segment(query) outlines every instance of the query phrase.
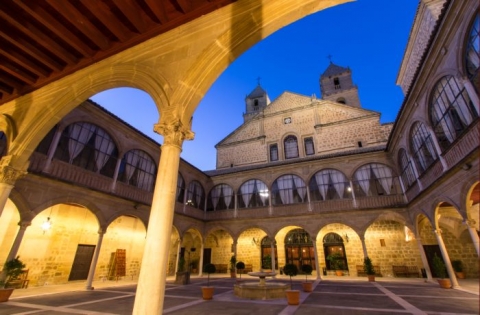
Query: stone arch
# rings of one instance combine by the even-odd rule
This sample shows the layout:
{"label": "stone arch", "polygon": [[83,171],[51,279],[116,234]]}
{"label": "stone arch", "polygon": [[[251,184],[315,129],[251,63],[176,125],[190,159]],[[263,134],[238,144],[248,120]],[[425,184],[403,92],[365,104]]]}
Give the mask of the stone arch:
{"label": "stone arch", "polygon": [[[152,72],[150,67],[139,65],[133,65],[122,64],[118,65],[109,65],[95,71],[95,72],[87,74],[85,79],[71,82],[68,89],[63,89],[55,94],[46,96],[47,99],[39,99],[38,103],[49,102],[49,110],[38,111],[35,115],[31,115],[20,124],[18,137],[12,142],[11,153],[20,156],[18,164],[25,163],[38,144],[53,127],[57,123],[72,110],[89,97],[109,88],[127,86],[140,89],[146,91],[153,99],[159,111],[164,107],[167,108],[169,103],[166,90],[169,91],[169,84],[157,73]],[[25,97],[23,103],[29,102]]]}
{"label": "stone arch", "polygon": [[15,139],[18,133],[18,131],[16,127],[15,122],[10,115],[5,114],[1,114],[0,117],[0,130],[1,132],[2,130],[5,135],[6,139],[6,147],[4,153],[4,155],[9,155],[9,149],[10,145]]}
{"label": "stone arch", "polygon": [[23,222],[31,222],[31,221],[35,216],[35,214],[31,208],[29,204],[20,192],[14,187],[11,191],[9,195],[9,198],[13,203],[16,207],[18,211],[20,216],[20,220]]}

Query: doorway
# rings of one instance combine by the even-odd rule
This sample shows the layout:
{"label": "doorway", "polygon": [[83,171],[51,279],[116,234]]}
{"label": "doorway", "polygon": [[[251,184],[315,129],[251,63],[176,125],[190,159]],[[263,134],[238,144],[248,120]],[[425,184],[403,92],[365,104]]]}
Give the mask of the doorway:
{"label": "doorway", "polygon": [[294,264],[301,270],[301,265],[310,265],[316,271],[316,267],[313,244],[309,234],[305,230],[301,229],[295,229],[286,234],[285,240],[285,244],[286,260],[287,264]]}
{"label": "doorway", "polygon": [[338,253],[343,263],[343,270],[348,270],[348,266],[346,254],[344,245],[342,237],[336,233],[329,233],[324,236],[323,240],[325,260],[327,270],[335,270],[331,265],[331,261],[326,259],[330,254]]}
{"label": "doorway", "polygon": [[89,245],[79,244],[78,246],[72,266],[68,281],[81,280],[86,280],[89,272],[92,259],[96,245]]}

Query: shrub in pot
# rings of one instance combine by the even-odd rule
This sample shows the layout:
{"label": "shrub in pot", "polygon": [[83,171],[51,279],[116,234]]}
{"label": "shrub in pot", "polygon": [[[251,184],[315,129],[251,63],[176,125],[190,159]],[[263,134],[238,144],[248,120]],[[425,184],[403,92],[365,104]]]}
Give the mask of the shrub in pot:
{"label": "shrub in pot", "polygon": [[313,270],[312,266],[307,264],[305,264],[301,266],[302,273],[303,272],[305,275],[306,279],[304,283],[302,283],[303,291],[306,292],[312,292],[313,290],[313,284],[312,282],[308,282],[307,276],[311,274]]}
{"label": "shrub in pot", "polygon": [[300,291],[298,290],[293,290],[293,286],[292,277],[297,275],[298,273],[298,267],[294,264],[286,264],[283,269],[284,274],[289,276],[290,278],[291,289],[290,290],[286,290],[287,303],[290,305],[298,305],[299,303],[300,295]]}
{"label": "shrub in pot", "polygon": [[239,260],[236,264],[236,269],[241,271],[239,272],[240,276],[240,280],[241,278],[241,273],[242,275],[244,268],[245,270],[245,266],[244,262],[240,261]]}
{"label": "shrub in pot", "polygon": [[1,275],[0,284],[0,302],[7,302],[13,291],[15,289],[8,286],[13,281],[17,280],[25,267],[25,264],[19,259],[19,255],[17,257],[8,261],[4,264],[3,271]]}
{"label": "shrub in pot", "polygon": [[466,278],[465,277],[465,274],[463,268],[463,264],[461,260],[452,260],[451,263],[457,277],[457,278],[462,279]]}
{"label": "shrub in pot", "polygon": [[230,259],[230,274],[231,278],[236,278],[235,268],[236,266],[236,259],[235,255],[232,255]]}
{"label": "shrub in pot", "polygon": [[442,259],[435,254],[432,260],[432,265],[434,272],[436,275],[438,279],[437,280],[441,288],[443,288],[447,289],[451,288],[451,284],[450,279],[446,277],[447,273],[446,271],[445,264]]}
{"label": "shrub in pot", "polygon": [[367,275],[368,279],[370,282],[374,282],[375,280],[375,272],[372,261],[371,260],[369,257],[365,257],[364,260],[364,265],[363,263],[364,270]]}
{"label": "shrub in pot", "polygon": [[205,300],[210,300],[213,298],[214,288],[209,286],[209,277],[211,273],[215,273],[216,272],[216,268],[215,265],[210,263],[205,265],[203,270],[206,274],[207,272],[207,285],[206,287],[204,286],[201,287],[202,291],[202,298]]}

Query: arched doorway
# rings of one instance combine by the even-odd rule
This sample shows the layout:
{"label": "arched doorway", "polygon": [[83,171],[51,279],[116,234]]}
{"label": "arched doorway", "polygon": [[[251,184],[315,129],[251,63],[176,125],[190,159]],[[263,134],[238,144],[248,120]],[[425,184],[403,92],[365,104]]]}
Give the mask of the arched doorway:
{"label": "arched doorway", "polygon": [[261,255],[262,269],[272,269],[271,262],[272,251],[271,248],[272,243],[274,244],[275,264],[275,269],[279,268],[278,267],[278,261],[277,248],[275,240],[270,239],[267,235],[262,239],[261,244]]}
{"label": "arched doorway", "polygon": [[306,264],[312,266],[313,270],[316,270],[315,258],[314,253],[314,248],[309,234],[303,229],[295,229],[289,232],[288,232],[285,238],[285,244],[286,262],[295,264],[300,270],[302,265]]}
{"label": "arched doorway", "polygon": [[[329,233],[324,236],[323,240],[323,244],[324,248],[325,258],[332,254],[337,253],[342,257],[343,265],[346,271],[348,268],[347,259],[345,249],[342,237],[336,233]],[[326,259],[326,264],[327,270],[335,270],[330,266],[331,262]]]}

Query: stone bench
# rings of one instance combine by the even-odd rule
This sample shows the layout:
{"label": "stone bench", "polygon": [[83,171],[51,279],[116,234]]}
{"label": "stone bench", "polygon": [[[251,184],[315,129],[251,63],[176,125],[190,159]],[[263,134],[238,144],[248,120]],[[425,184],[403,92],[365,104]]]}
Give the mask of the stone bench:
{"label": "stone bench", "polygon": [[228,265],[226,264],[214,264],[216,268],[216,273],[227,273],[228,269]]}
{"label": "stone bench", "polygon": [[395,266],[392,266],[392,270],[395,277],[420,277],[419,271],[417,266],[393,265]]}

